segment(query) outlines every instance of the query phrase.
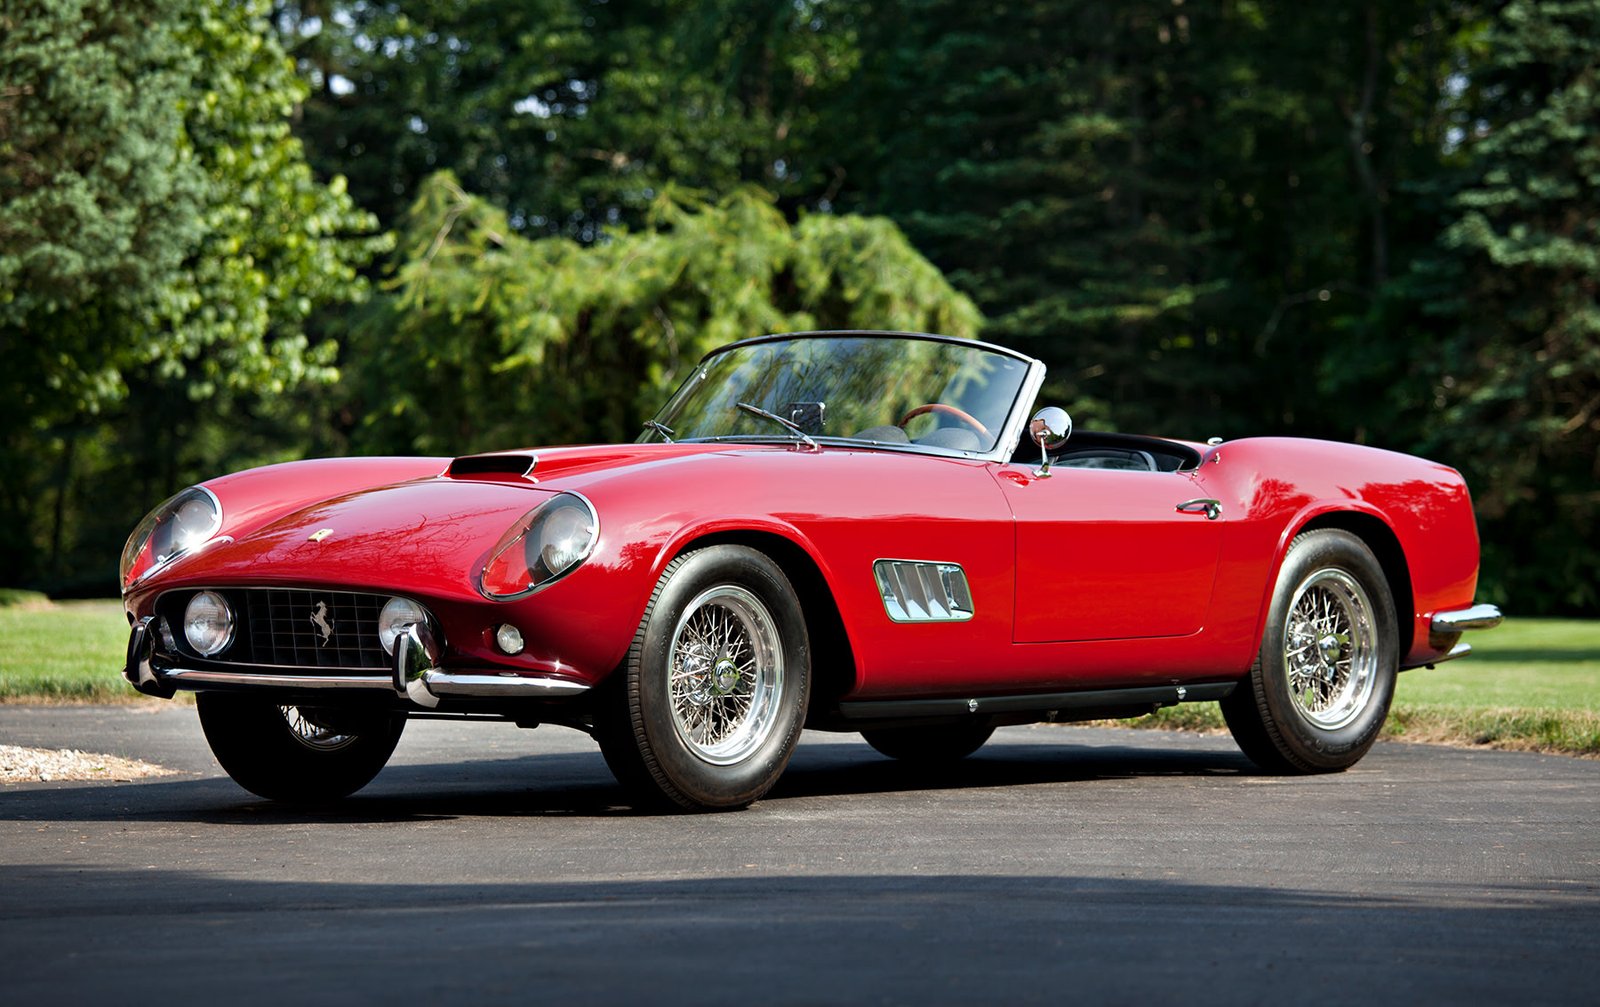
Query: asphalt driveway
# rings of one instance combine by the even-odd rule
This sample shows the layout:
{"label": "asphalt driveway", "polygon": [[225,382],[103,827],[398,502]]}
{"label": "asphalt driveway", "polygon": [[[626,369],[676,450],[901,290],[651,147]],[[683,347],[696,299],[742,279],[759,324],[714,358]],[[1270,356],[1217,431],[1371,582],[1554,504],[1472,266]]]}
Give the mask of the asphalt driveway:
{"label": "asphalt driveway", "polygon": [[593,743],[576,732],[492,724],[413,722],[392,763],[369,788],[328,814],[284,810],[239,791],[212,762],[190,707],[0,708],[0,743],[130,755],[180,770],[178,775],[132,783],[44,783],[0,786],[0,1000],[15,1004],[106,1002],[348,1003],[352,1002],[761,1003],[1220,1002],[1592,1002],[1600,905],[1600,761],[1381,743],[1355,770],[1329,777],[1259,776],[1226,738],[1063,727],[1009,728],[957,770],[930,778],[882,758],[852,736],[809,735],[776,792],[748,812],[703,816],[643,816],[627,810]]}

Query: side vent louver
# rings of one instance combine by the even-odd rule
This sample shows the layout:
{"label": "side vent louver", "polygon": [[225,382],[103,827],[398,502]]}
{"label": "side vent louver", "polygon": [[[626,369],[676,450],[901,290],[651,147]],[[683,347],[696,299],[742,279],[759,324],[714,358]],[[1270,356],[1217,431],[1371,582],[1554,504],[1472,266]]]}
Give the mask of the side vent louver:
{"label": "side vent louver", "polygon": [[889,618],[897,622],[962,621],[972,618],[974,609],[968,581],[962,568],[958,564],[930,561],[880,560],[874,563],[875,578]]}

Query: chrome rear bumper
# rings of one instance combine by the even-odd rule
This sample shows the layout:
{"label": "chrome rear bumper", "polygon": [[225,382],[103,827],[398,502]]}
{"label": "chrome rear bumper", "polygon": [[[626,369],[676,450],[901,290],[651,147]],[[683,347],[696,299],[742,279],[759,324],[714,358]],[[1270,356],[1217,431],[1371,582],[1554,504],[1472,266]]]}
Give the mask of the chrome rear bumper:
{"label": "chrome rear bumper", "polygon": [[1435,649],[1445,651],[1444,655],[1434,659],[1433,664],[1471,654],[1471,646],[1458,640],[1465,631],[1492,629],[1502,623],[1504,617],[1497,606],[1489,604],[1477,604],[1466,608],[1443,611],[1434,614],[1430,622],[1429,644]]}

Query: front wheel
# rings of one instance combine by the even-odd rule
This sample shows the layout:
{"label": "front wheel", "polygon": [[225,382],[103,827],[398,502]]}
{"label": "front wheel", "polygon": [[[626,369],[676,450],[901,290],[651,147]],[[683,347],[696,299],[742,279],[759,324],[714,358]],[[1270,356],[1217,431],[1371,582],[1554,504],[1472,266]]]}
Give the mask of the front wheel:
{"label": "front wheel", "polygon": [[1392,698],[1399,664],[1397,618],[1387,581],[1374,555],[1358,537],[1339,529],[1323,529],[1300,534],[1292,542],[1275,586],[1261,649],[1248,677],[1220,706],[1239,748],[1260,767],[1273,772],[1306,773],[1337,771],[1353,765],[1368,751],[1382,730]]}
{"label": "front wheel", "polygon": [[396,746],[406,723],[403,712],[311,708],[282,705],[250,696],[202,691],[196,698],[200,722],[213,753],[227,774],[244,789],[267,799],[291,803],[322,803],[345,797],[369,783],[385,765]]}
{"label": "front wheel", "polygon": [[744,546],[716,545],[685,553],[667,566],[648,605],[624,665],[607,685],[595,715],[595,733],[610,769],[640,803],[696,810],[731,809],[747,806],[769,790],[790,760],[803,723],[810,681],[809,645],[802,608],[785,574],[769,556]]}

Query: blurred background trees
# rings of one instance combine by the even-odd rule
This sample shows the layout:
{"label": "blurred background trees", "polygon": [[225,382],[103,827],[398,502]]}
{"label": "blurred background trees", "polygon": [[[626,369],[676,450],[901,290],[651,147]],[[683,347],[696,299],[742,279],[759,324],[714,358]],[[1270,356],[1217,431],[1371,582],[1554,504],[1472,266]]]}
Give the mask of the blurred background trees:
{"label": "blurred background trees", "polygon": [[147,504],[190,481],[246,464],[307,453],[432,451],[629,436],[685,366],[713,344],[759,331],[844,324],[970,332],[1038,355],[1051,366],[1048,394],[1083,425],[1201,437],[1275,433],[1335,437],[1423,454],[1463,469],[1473,486],[1485,548],[1484,595],[1524,612],[1596,612],[1600,492],[1600,0],[1399,0],[1316,6],[1247,0],[1060,0],[984,6],[948,0],[446,0],[256,4],[0,0],[0,335],[5,351],[0,560],[15,583],[109,591],[117,542]]}

